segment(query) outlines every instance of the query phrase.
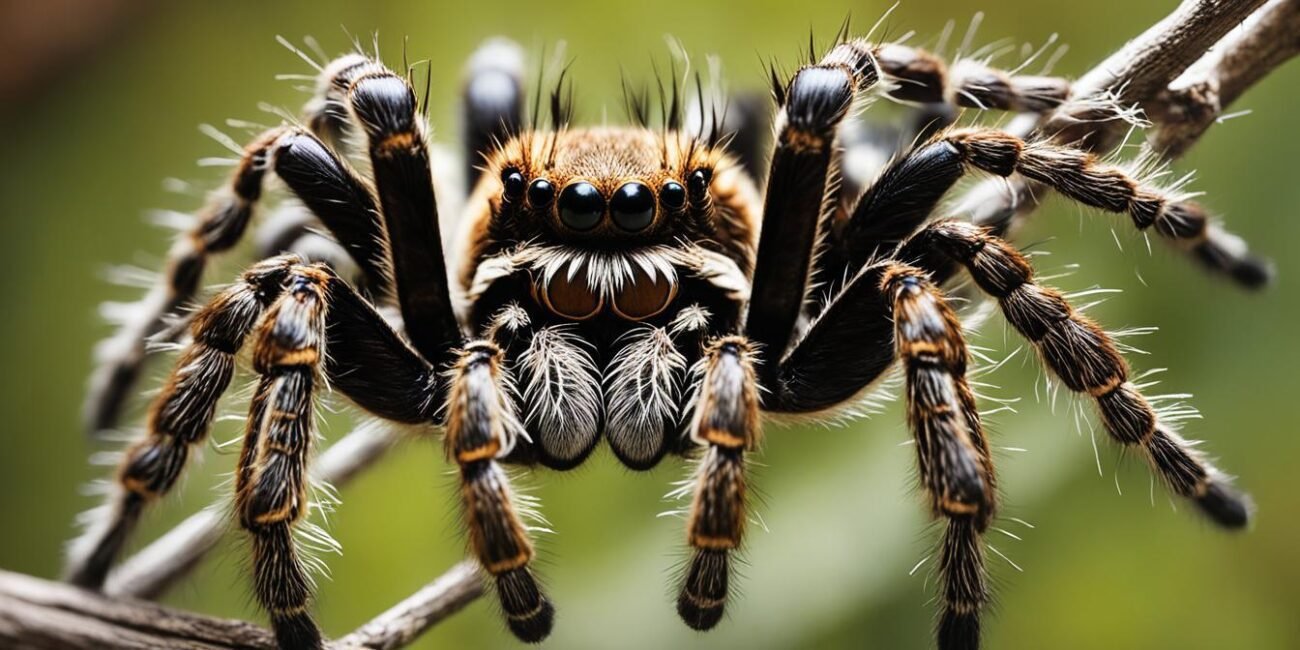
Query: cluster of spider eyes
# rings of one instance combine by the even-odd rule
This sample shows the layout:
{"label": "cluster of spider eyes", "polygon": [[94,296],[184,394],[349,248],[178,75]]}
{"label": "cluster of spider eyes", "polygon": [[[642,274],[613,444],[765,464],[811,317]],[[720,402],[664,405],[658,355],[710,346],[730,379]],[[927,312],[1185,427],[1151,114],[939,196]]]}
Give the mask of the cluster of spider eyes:
{"label": "cluster of spider eyes", "polygon": [[[588,181],[576,180],[568,184],[560,191],[556,205],[561,223],[567,228],[580,232],[591,231],[599,225],[607,208],[614,225],[623,232],[634,233],[644,231],[655,221],[656,201],[653,191],[644,183],[633,181],[625,183],[616,189],[607,201],[598,188]],[[514,168],[506,168],[501,175],[505,200],[513,202],[526,197],[530,208],[540,211],[548,209],[556,199],[556,186],[545,178],[538,178],[527,184],[522,173]],[[674,180],[667,180],[659,187],[657,204],[670,212],[677,212],[685,207],[688,197],[688,189]],[[691,173],[686,181],[690,186],[689,197],[702,198],[707,191],[711,175],[709,170],[699,169]]]}

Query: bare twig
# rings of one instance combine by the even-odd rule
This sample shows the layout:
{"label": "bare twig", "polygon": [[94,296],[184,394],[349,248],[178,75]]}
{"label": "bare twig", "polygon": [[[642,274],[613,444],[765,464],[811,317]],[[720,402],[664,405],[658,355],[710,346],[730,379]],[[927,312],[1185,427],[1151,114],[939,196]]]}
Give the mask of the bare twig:
{"label": "bare twig", "polygon": [[477,566],[470,562],[463,562],[450,570],[439,579],[423,588],[396,606],[340,640],[342,645],[388,650],[401,647],[413,641],[427,629],[463,608],[483,593],[483,585]]}
{"label": "bare twig", "polygon": [[[1177,9],[1081,77],[1073,87],[1071,99],[1034,124],[1034,116],[1019,118],[1012,125],[1022,135],[1037,131],[1088,150],[1107,151],[1119,144],[1131,128],[1130,122],[1118,117],[1125,108],[1149,106],[1182,74],[1263,4],[1265,0],[1184,0]],[[1020,177],[1008,180],[996,179],[977,184],[958,203],[957,212],[969,215],[976,223],[1007,228],[1013,218],[1026,216],[1034,210],[1049,190]]]}
{"label": "bare twig", "polygon": [[1081,100],[1095,99],[1112,92],[1121,104],[1139,102],[1157,94],[1263,4],[1265,0],[1184,0],[1176,10],[1127,44],[1083,76],[1074,84],[1071,101],[1057,111],[1057,115],[1068,115],[1077,108]]}
{"label": "bare twig", "polygon": [[1279,66],[1300,53],[1300,0],[1272,0],[1179,77],[1146,108],[1158,128],[1150,141],[1153,148],[1169,159],[1182,156],[1224,113],[1240,96]]}
{"label": "bare twig", "polygon": [[[221,540],[228,528],[228,520],[221,505],[216,505],[193,515],[125,562],[109,576],[105,589],[108,594],[143,598],[156,598],[195,567]],[[363,425],[331,446],[319,456],[314,466],[315,477],[336,486],[341,486],[377,461],[400,436],[387,426],[376,422]]]}
{"label": "bare twig", "polygon": [[[156,649],[276,648],[272,633],[251,623],[205,616],[128,598],[106,596],[72,586],[0,570],[0,647],[68,650],[121,648]],[[483,592],[476,565],[464,561],[393,608],[338,641],[329,644],[330,650],[388,650],[409,644],[430,627],[465,607]]]}

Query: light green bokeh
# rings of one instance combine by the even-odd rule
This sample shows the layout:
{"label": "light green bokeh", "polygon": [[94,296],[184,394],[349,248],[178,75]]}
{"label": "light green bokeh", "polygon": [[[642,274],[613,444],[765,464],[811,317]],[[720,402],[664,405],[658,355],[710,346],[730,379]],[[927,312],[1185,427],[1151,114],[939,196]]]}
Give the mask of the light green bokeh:
{"label": "light green bokeh", "polygon": [[[194,168],[193,160],[221,152],[193,126],[232,117],[274,122],[256,110],[258,100],[296,108],[303,96],[273,74],[305,70],[273,37],[314,34],[332,51],[348,45],[339,25],[364,36],[376,31],[394,63],[405,35],[411,59],[432,60],[432,114],[439,141],[453,141],[456,92],[462,61],[484,37],[503,33],[530,47],[565,39],[573,57],[581,117],[621,121],[620,64],[636,77],[666,55],[663,34],[673,33],[696,55],[719,53],[734,87],[760,87],[766,57],[795,62],[811,28],[829,38],[849,11],[863,29],[887,7],[881,3],[759,1],[744,3],[479,2],[475,4],[299,2],[158,3],[122,36],[39,95],[0,109],[8,134],[0,185],[0,302],[6,314],[0,322],[0,409],[6,416],[0,460],[0,567],[55,577],[75,513],[91,504],[78,488],[107,470],[88,468],[78,412],[93,343],[109,331],[95,316],[98,302],[137,295],[100,281],[103,268],[122,263],[157,264],[167,235],[143,222],[146,208],[193,208],[193,201],[164,193],[159,182],[170,175],[213,183],[220,172]],[[1063,288],[1121,287],[1126,290],[1090,312],[1113,327],[1157,325],[1161,332],[1135,342],[1152,354],[1132,358],[1138,368],[1169,367],[1162,390],[1193,393],[1206,418],[1188,426],[1257,499],[1260,515],[1254,530],[1239,537],[1220,533],[1187,512],[1176,512],[1139,462],[1125,462],[1101,439],[1104,477],[1098,477],[1087,432],[1079,436],[1066,401],[1035,400],[1039,371],[1025,353],[991,378],[1000,396],[1025,398],[994,420],[997,445],[1029,450],[1000,455],[1007,515],[1033,522],[1034,528],[1003,522],[1022,542],[993,532],[992,543],[1025,569],[1021,574],[993,556],[998,599],[986,628],[990,648],[1284,648],[1300,646],[1299,500],[1295,467],[1300,445],[1290,411],[1300,359],[1294,337],[1300,192],[1293,153],[1300,142],[1293,125],[1300,67],[1290,67],[1241,100],[1254,114],[1217,127],[1178,169],[1199,169],[1195,189],[1257,248],[1277,259],[1280,282],[1269,291],[1250,296],[1209,278],[1160,245],[1151,255],[1123,221],[1052,200],[1024,235],[1024,241],[1050,240],[1045,268],[1079,261],[1084,270],[1058,281]],[[542,539],[542,570],[561,611],[551,647],[929,647],[932,612],[925,569],[907,576],[932,543],[911,478],[913,460],[897,406],[878,417],[840,429],[772,429],[756,478],[766,530],[754,526],[742,589],[728,620],[708,636],[686,631],[673,612],[669,587],[682,553],[681,521],[654,516],[675,506],[660,499],[684,470],[671,461],[650,474],[629,474],[602,451],[577,473],[541,473],[529,479],[557,533]],[[411,441],[345,491],[331,528],[346,550],[322,586],[318,613],[328,633],[340,635],[411,592],[461,557],[452,478],[436,443]],[[984,0],[987,18],[977,41],[1041,42],[1054,31],[1072,46],[1057,71],[1077,75],[1176,4],[1107,0],[1079,3]],[[231,617],[259,617],[248,596],[241,545],[232,541],[166,599],[170,604]],[[211,499],[234,457],[210,447],[177,496],[148,518],[140,539],[155,535]],[[486,599],[425,636],[419,647],[510,647],[512,643]],[[890,35],[915,29],[924,43],[951,17],[964,24],[973,9],[959,1],[912,0],[893,14]],[[1002,354],[1020,345],[995,316],[979,341]],[[332,440],[346,432],[346,418],[331,418],[324,433]],[[209,278],[221,282],[239,267],[232,262]],[[235,438],[239,425],[226,424],[215,438]]]}

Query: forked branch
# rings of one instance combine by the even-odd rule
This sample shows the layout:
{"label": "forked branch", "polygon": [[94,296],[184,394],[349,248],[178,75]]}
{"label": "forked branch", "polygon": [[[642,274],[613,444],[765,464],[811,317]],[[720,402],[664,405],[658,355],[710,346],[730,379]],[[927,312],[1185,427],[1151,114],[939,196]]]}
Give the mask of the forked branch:
{"label": "forked branch", "polygon": [[1300,53],[1300,0],[1271,0],[1210,52],[1204,56],[1147,104],[1147,112],[1158,127],[1151,139],[1152,148],[1171,159],[1179,157],[1194,145],[1209,127],[1221,119],[1227,109],[1248,90],[1278,67]]}
{"label": "forked branch", "polygon": [[[1300,2],[1290,0],[1214,0],[1185,0],[1175,11],[1078,79],[1071,99],[1044,117],[1022,116],[1013,121],[1009,130],[1024,137],[1036,131],[1064,143],[1103,153],[1119,145],[1131,130],[1131,120],[1120,119],[1119,112],[1138,107],[1155,128],[1150,145],[1164,161],[1173,161],[1190,149],[1233,101],[1300,50]],[[1049,190],[1022,178],[988,180],[971,189],[960,201],[957,211],[968,215],[977,223],[993,225],[1031,214]]]}

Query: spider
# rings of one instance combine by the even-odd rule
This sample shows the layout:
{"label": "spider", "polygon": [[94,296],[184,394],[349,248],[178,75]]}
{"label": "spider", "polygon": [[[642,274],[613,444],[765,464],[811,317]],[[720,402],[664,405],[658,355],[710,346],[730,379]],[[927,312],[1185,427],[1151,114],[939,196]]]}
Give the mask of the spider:
{"label": "spider", "polygon": [[[1250,501],[1158,415],[1134,381],[1112,337],[1036,278],[1030,260],[1003,237],[1007,223],[980,224],[934,216],[947,191],[970,172],[1029,178],[1089,207],[1120,214],[1191,252],[1210,268],[1251,287],[1267,281],[1269,268],[1211,221],[1201,206],[1074,148],[985,128],[931,127],[868,183],[838,171],[853,142],[842,128],[873,94],[928,107],[1048,112],[1071,94],[1066,79],[1015,74],[968,61],[950,68],[931,52],[895,43],[878,44],[842,33],[825,53],[773,82],[775,142],[763,152],[764,112],[747,103],[707,112],[697,76],[698,111],[675,77],[654,120],[648,92],[626,92],[632,126],[573,127],[563,77],[549,97],[550,125],[540,124],[543,92],[536,92],[529,120],[518,48],[493,40],[471,59],[463,92],[466,193],[456,236],[445,241],[426,122],[411,79],[360,53],[323,64],[303,121],[272,128],[243,148],[236,170],[172,249],[164,277],[104,355],[87,410],[94,428],[111,427],[140,367],[147,337],[174,336],[162,323],[195,296],[205,263],[243,238],[266,181],[278,177],[302,208],[269,218],[263,258],[188,318],[188,341],[149,413],[146,434],[126,450],[108,515],[73,555],[71,581],[99,588],[142,512],[174,486],[193,450],[203,442],[245,346],[258,377],[234,481],[234,514],[250,541],[255,594],[283,648],[320,648],[323,638],[310,612],[314,588],[292,534],[308,510],[308,468],[318,396],[334,390],[373,416],[398,423],[441,426],[447,455],[457,466],[469,549],[493,582],[507,626],[523,642],[540,642],[551,632],[555,611],[532,570],[534,552],[504,465],[576,468],[603,442],[624,466],[644,471],[672,454],[695,462],[686,537],[691,552],[675,604],[682,620],[697,631],[716,627],[724,614],[747,524],[747,461],[760,445],[764,414],[822,417],[853,404],[894,367],[901,367],[907,415],[928,507],[944,523],[937,565],[940,581],[939,648],[978,648],[981,610],[989,599],[982,538],[997,512],[996,474],[968,372],[970,355],[948,281],[964,273],[992,300],[1064,387],[1092,401],[1110,438],[1139,452],[1166,486],[1227,529],[1248,525]],[[816,287],[831,287],[825,301],[809,299]]]}

